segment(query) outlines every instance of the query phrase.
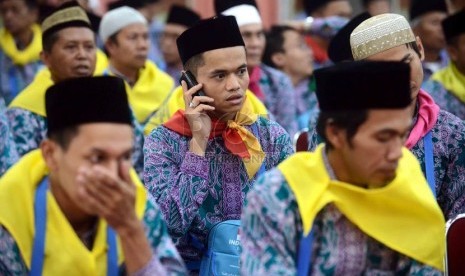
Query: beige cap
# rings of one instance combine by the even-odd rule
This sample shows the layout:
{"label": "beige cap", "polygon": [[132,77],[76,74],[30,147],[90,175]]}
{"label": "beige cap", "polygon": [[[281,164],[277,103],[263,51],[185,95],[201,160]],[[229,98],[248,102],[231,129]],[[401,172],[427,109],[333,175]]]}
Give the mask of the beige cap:
{"label": "beige cap", "polygon": [[416,40],[412,30],[406,18],[397,14],[387,13],[374,16],[364,21],[353,30],[350,37],[350,41],[352,53],[354,60],[361,60],[370,56],[401,45],[412,42]]}

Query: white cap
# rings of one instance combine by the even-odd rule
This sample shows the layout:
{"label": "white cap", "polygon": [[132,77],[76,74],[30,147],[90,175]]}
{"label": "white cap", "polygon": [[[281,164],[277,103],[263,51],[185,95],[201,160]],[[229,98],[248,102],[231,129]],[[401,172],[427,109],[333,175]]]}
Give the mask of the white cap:
{"label": "white cap", "polygon": [[259,13],[256,7],[255,7],[251,5],[244,4],[242,5],[235,6],[226,10],[221,13],[223,15],[230,15],[235,16],[238,26],[240,27],[244,25],[257,23],[262,24],[262,21]]}
{"label": "white cap", "polygon": [[140,12],[130,7],[124,6],[107,12],[103,17],[100,24],[99,29],[99,35],[103,43],[105,43],[109,37],[120,31],[122,29],[132,24],[140,23],[144,24],[148,24],[146,19]]}
{"label": "white cap", "polygon": [[351,48],[354,60],[361,60],[370,56],[407,43],[416,41],[415,37],[407,20],[402,16],[397,14],[387,13],[374,16],[364,21],[353,30],[350,37]]}

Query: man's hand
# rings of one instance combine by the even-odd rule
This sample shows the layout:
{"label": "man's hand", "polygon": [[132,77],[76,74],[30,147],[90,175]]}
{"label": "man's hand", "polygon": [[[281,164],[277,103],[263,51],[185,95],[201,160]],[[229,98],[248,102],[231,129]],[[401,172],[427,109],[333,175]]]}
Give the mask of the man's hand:
{"label": "man's hand", "polygon": [[193,97],[193,94],[200,90],[202,88],[202,84],[198,84],[190,89],[187,89],[186,82],[182,81],[183,94],[185,105],[185,114],[192,132],[192,139],[190,142],[190,146],[189,150],[197,155],[204,156],[207,144],[210,134],[212,126],[211,119],[206,112],[213,111],[216,109],[210,104],[215,100],[207,96],[197,96]]}
{"label": "man's hand", "polygon": [[118,173],[113,172],[101,165],[94,165],[90,168],[86,167],[79,168],[76,178],[78,186],[78,190],[83,205],[90,209],[95,214],[106,221],[116,232],[120,239],[123,252],[125,259],[125,264],[129,275],[147,266],[152,258],[152,250],[145,234],[142,221],[138,219],[135,209],[136,188],[131,179],[129,173],[130,166],[128,162],[122,162],[118,164]]}
{"label": "man's hand", "polygon": [[106,220],[109,225],[117,232],[122,231],[131,231],[136,225],[140,224],[135,211],[135,199],[136,189],[129,175],[129,164],[124,164],[120,163],[117,174],[100,165],[93,165],[92,167],[80,168],[77,175],[78,191],[81,197],[83,204],[92,210],[98,216]]}

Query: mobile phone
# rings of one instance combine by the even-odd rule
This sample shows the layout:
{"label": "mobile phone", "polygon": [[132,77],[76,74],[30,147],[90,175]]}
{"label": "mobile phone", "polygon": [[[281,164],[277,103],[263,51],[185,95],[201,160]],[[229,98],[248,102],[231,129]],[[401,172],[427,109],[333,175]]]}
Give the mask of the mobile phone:
{"label": "mobile phone", "polygon": [[[189,89],[198,84],[193,74],[189,71],[183,71],[179,80],[180,85],[182,80],[183,80],[186,82],[188,89]],[[193,97],[198,96],[206,96],[205,92],[202,90],[200,90],[193,94]]]}

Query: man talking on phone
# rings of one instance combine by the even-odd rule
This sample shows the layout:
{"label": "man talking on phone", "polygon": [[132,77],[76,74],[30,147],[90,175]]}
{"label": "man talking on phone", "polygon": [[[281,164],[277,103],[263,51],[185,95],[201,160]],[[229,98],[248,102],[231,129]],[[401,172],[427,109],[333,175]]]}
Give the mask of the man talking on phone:
{"label": "man talking on phone", "polygon": [[[278,124],[254,113],[245,92],[249,83],[245,46],[235,18],[231,16],[223,16],[201,21],[196,25],[185,31],[176,41],[183,64],[184,70],[190,72],[198,84],[190,88],[182,81],[185,111],[179,111],[167,122],[153,131],[146,138],[144,148],[144,180],[146,186],[159,204],[168,226],[168,230],[183,258],[188,263],[201,261],[203,251],[194,242],[205,246],[208,232],[214,225],[222,221],[239,219],[244,199],[253,182],[260,173],[274,167],[293,152],[290,138],[286,131]],[[201,90],[206,96],[192,96]],[[193,267],[191,271],[199,270]]]}

